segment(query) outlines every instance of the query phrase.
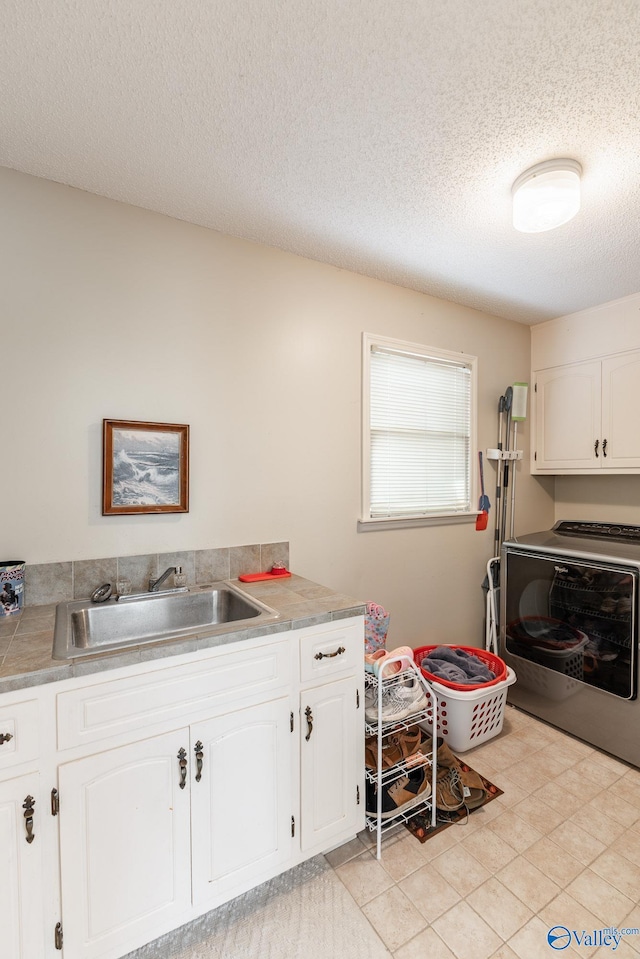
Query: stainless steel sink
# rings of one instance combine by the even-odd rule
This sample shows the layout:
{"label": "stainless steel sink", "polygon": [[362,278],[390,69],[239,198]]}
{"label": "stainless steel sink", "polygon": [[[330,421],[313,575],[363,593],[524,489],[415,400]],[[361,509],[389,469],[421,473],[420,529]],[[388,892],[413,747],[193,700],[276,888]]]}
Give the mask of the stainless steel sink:
{"label": "stainless steel sink", "polygon": [[260,625],[278,620],[281,614],[228,583],[224,582],[205,587],[161,593],[145,593],[97,603],[88,600],[59,603],[56,610],[53,651],[53,659],[69,659],[157,642],[190,637],[201,633],[209,635]]}

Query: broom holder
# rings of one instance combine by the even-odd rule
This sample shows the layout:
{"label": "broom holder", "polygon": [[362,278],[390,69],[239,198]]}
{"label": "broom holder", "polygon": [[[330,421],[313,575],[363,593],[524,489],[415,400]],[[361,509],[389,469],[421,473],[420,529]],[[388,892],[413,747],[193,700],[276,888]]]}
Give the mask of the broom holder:
{"label": "broom holder", "polygon": [[487,449],[486,454],[486,458],[489,460],[514,461],[523,459],[523,450],[511,450]]}

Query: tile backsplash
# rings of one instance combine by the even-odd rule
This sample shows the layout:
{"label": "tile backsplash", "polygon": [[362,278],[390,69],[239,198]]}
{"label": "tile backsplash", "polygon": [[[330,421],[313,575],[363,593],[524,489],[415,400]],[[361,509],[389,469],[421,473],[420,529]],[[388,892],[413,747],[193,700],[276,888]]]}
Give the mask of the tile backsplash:
{"label": "tile backsplash", "polygon": [[114,586],[118,578],[130,580],[132,593],[147,590],[149,578],[156,578],[169,566],[182,566],[187,585],[202,585],[226,579],[235,579],[241,574],[269,571],[275,563],[289,566],[289,542],[278,542],[199,550],[41,564],[25,564],[25,606],[37,606],[89,597],[96,587],[109,581]]}

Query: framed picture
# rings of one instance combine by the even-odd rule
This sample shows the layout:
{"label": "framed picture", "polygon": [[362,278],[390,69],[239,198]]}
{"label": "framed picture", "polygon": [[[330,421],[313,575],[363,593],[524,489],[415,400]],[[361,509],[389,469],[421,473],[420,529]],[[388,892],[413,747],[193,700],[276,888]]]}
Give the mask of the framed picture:
{"label": "framed picture", "polygon": [[188,512],[189,450],[189,425],[104,419],[103,424],[103,515]]}

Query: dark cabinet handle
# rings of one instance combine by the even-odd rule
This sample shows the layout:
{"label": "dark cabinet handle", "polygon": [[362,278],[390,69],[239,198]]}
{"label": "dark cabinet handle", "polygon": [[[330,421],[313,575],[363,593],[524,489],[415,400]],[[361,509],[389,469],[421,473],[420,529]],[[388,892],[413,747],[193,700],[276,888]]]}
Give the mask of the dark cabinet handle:
{"label": "dark cabinet handle", "polygon": [[602,452],[604,457],[606,458],[607,456],[607,442],[608,444],[607,438],[603,439],[602,448]]}
{"label": "dark cabinet handle", "polygon": [[307,706],[305,710],[305,718],[306,716],[308,730],[304,740],[309,741],[311,734],[313,730],[313,717],[311,707]]}
{"label": "dark cabinet handle", "polygon": [[203,745],[201,741],[197,741],[194,748],[196,757],[196,769],[197,769],[195,778],[196,782],[200,782],[202,777],[203,761]]}
{"label": "dark cabinet handle", "polygon": [[0,745],[2,745],[7,742],[11,741],[13,737],[13,735],[9,733],[5,733],[7,734],[0,734]]}
{"label": "dark cabinet handle", "polygon": [[596,439],[594,446],[594,450],[595,456],[597,459],[599,456],[599,451],[598,453],[599,447],[599,439]]}
{"label": "dark cabinet handle", "polygon": [[320,652],[316,654],[314,658],[317,660],[321,660],[324,658],[335,658],[335,657],[345,653],[346,651],[345,647],[339,646],[337,650],[330,654]]}
{"label": "dark cabinet handle", "polygon": [[180,777],[179,788],[184,789],[186,785],[187,769],[187,754],[185,748],[180,748],[177,757],[179,761]]}
{"label": "dark cabinet handle", "polygon": [[35,803],[35,799],[29,794],[25,799],[22,807],[25,811],[24,814],[26,834],[26,843],[31,844],[35,837],[33,830],[33,816]]}

